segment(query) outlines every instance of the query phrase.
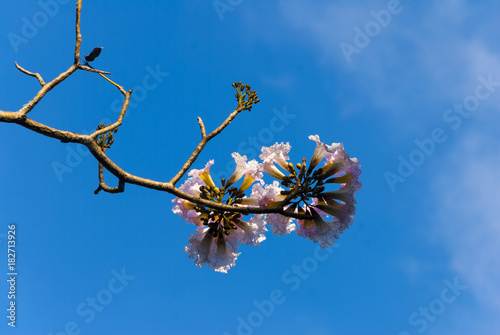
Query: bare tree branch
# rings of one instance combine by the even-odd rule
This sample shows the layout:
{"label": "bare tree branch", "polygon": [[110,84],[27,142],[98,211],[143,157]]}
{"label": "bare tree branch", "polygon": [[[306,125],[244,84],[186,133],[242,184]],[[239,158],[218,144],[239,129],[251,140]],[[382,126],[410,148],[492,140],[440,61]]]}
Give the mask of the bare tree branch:
{"label": "bare tree branch", "polygon": [[217,128],[213,132],[206,136],[203,136],[202,139],[198,145],[179,172],[169,181],[174,185],[181,179],[186,172],[190,168],[201,152],[207,143],[214,137],[220,133],[225,129],[243,109],[240,105],[238,108],[230,114],[228,118]]}
{"label": "bare tree branch", "polygon": [[20,125],[26,128],[43,135],[49,137],[57,139],[65,143],[67,142],[84,144],[89,138],[89,136],[53,128],[35,121],[27,117],[21,111],[15,112],[4,111],[0,111],[0,121],[8,123],[15,123]]}
{"label": "bare tree branch", "polygon": [[[124,192],[125,185],[125,181],[123,179],[119,179],[119,183],[117,187],[111,187],[107,185],[106,184],[104,180],[103,173],[103,166],[100,162],[99,165],[98,163],[99,167],[98,173],[99,179],[99,184],[98,188],[94,191],[94,194],[97,194],[102,190],[108,193],[120,193]],[[103,153],[107,150],[104,148],[102,149]]]}
{"label": "bare tree branch", "polygon": [[[236,83],[232,86],[237,88],[238,106],[219,127],[207,135],[203,120],[198,116],[198,121],[201,131],[202,139],[181,169],[169,182],[159,182],[133,175],[123,170],[105,154],[106,148],[100,146],[97,141],[98,137],[116,130],[122,123],[130,101],[132,90],[127,91],[122,87],[105,76],[108,72],[96,70],[87,64],[83,65],[80,62],[80,50],[82,39],[80,31],[80,23],[82,0],[78,0],[76,7],[76,22],[75,27],[76,35],[74,63],[70,68],[48,83],[45,83],[39,74],[30,72],[22,68],[16,62],[16,67],[23,73],[37,78],[42,87],[35,97],[26,104],[17,112],[5,111],[0,111],[0,122],[15,123],[45,136],[57,139],[63,142],[84,144],[99,163],[99,187],[93,192],[97,195],[101,190],[110,193],[116,193],[123,192],[126,183],[170,193],[178,197],[199,205],[222,211],[245,214],[270,213],[276,213],[291,217],[302,219],[312,218],[309,215],[287,212],[282,208],[288,204],[283,202],[280,206],[272,207],[248,207],[228,205],[211,201],[186,193],[174,186],[180,180],[195,161],[208,142],[223,131],[242,110],[250,110],[253,104],[259,101],[254,91],[250,91],[250,86]],[[101,128],[89,135],[85,135],[53,128],[28,118],[27,115],[46,94],[72,74],[78,69],[96,73],[115,86],[125,97],[120,114],[116,122],[108,126]],[[118,178],[118,187],[111,187],[105,184],[103,174],[104,168]],[[248,92],[242,95],[241,89],[245,89]]]}
{"label": "bare tree branch", "polygon": [[33,99],[23,106],[19,111],[22,115],[27,115],[34,107],[45,95],[47,93],[77,70],[77,65],[72,65],[68,70],[62,73],[57,77],[50,82],[44,85],[40,91],[36,95]]}
{"label": "bare tree branch", "polygon": [[39,73],[33,73],[29,71],[26,70],[17,64],[17,62],[15,62],[15,67],[23,73],[30,76],[37,78],[37,79],[42,87],[46,84],[45,83],[43,79]]}

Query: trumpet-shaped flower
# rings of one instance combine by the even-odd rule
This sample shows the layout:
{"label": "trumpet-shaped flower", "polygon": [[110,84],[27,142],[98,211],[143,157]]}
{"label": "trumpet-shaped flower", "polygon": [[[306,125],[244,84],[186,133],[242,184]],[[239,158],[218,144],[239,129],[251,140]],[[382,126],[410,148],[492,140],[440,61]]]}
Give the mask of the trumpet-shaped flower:
{"label": "trumpet-shaped flower", "polygon": [[[210,181],[211,179],[209,172],[210,168],[214,163],[214,160],[210,160],[206,165],[204,169],[196,170],[198,169],[192,169],[188,174],[190,177],[181,185],[180,190],[189,194],[199,197],[201,193],[200,188],[201,186],[206,185],[200,176],[203,175],[206,180],[207,175]],[[172,211],[182,217],[186,222],[194,224],[198,226],[202,226],[203,224],[200,220],[200,214],[195,211],[196,206],[192,203],[186,200],[177,197],[172,200],[174,204]]]}
{"label": "trumpet-shaped flower", "polygon": [[292,147],[288,143],[284,144],[285,143],[279,143],[281,144],[276,143],[276,144],[270,147],[262,147],[261,152],[260,159],[264,161],[264,164],[269,164],[277,163],[281,167],[287,171],[288,171],[288,153]]}
{"label": "trumpet-shaped flower", "polygon": [[305,211],[313,217],[309,220],[298,220],[298,225],[299,227],[296,231],[298,235],[311,240],[316,243],[320,242],[320,248],[326,248],[334,245],[336,239],[338,239],[340,233],[338,219],[335,217],[332,218],[332,222],[322,220],[330,215],[318,208],[319,201],[315,197],[312,201],[311,206]]}
{"label": "trumpet-shaped flower", "polygon": [[342,144],[338,143],[333,143],[329,146],[324,143],[320,141],[319,135],[311,135],[307,138],[316,142],[316,147],[312,157],[310,161],[309,170],[309,172],[317,166],[325,156],[328,153],[336,152],[334,151]]}
{"label": "trumpet-shaped flower", "polygon": [[244,176],[245,176],[243,183],[240,187],[240,191],[244,191],[256,181],[261,181],[263,174],[261,171],[261,165],[256,160],[252,160],[248,162],[246,155],[242,156],[236,152],[231,155],[235,159],[236,165],[236,169],[226,183],[226,187],[230,186],[236,182]]}
{"label": "trumpet-shaped flower", "polygon": [[299,227],[296,231],[298,235],[309,239],[316,243],[320,242],[320,248],[326,248],[334,245],[336,238],[337,240],[341,232],[338,227],[337,221],[329,222],[321,220],[316,221],[312,227],[306,227],[305,222],[308,220],[304,221],[299,220],[298,223]]}
{"label": "trumpet-shaped flower", "polygon": [[230,268],[235,265],[235,261],[240,254],[236,252],[239,246],[238,243],[248,245],[260,246],[260,244],[265,238],[264,232],[266,232],[265,221],[261,220],[263,215],[256,215],[247,222],[240,219],[235,219],[235,227],[227,231],[220,229],[216,231],[211,227],[200,227],[196,230],[196,234],[189,237],[189,245],[185,246],[185,251],[191,259],[194,259],[196,265],[202,267],[206,265],[215,271],[227,273]]}
{"label": "trumpet-shaped flower", "polygon": [[202,267],[206,265],[218,272],[227,273],[230,268],[235,265],[235,262],[240,253],[235,253],[231,246],[227,245],[224,235],[213,236],[213,232],[211,228],[203,227],[199,227],[194,235],[191,235],[189,239],[189,245],[185,246],[185,251],[189,258],[193,259],[197,266]]}

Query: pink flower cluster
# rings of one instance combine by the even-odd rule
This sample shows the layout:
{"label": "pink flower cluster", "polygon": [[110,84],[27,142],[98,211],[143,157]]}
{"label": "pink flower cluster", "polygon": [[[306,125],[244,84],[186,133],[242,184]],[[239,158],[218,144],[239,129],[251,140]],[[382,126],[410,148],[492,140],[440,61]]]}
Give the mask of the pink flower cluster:
{"label": "pink flower cluster", "polygon": [[[189,177],[180,188],[183,192],[214,201],[240,207],[248,206],[284,208],[284,213],[256,214],[246,221],[241,220],[242,214],[217,211],[203,208],[181,198],[174,198],[173,212],[183,217],[185,221],[197,226],[195,234],[190,236],[189,243],[185,248],[186,252],[199,268],[205,265],[219,272],[226,272],[235,265],[239,244],[258,246],[265,239],[266,225],[275,235],[284,235],[295,231],[298,235],[320,244],[321,249],[332,246],[341,233],[353,223],[356,202],[353,195],[362,187],[359,181],[361,170],[357,158],[350,158],[340,143],[328,145],[321,142],[317,134],[308,138],[316,142],[316,148],[308,165],[303,162],[295,166],[289,162],[288,154],[291,148],[289,144],[277,143],[270,147],[262,147],[261,164],[255,160],[247,161],[247,157],[236,153],[232,154],[237,166],[232,176],[227,181],[221,180],[222,187],[216,187],[209,172],[214,160],[209,161],[203,170],[192,169],[189,173]],[[262,171],[276,179],[270,184],[264,184]],[[308,218],[297,219],[284,215],[288,213],[302,214]],[[244,192],[253,184],[250,197],[245,197]],[[335,184],[341,185],[338,189],[330,190],[325,189]],[[244,177],[239,188],[232,186]],[[318,167],[322,161],[323,165]]]}

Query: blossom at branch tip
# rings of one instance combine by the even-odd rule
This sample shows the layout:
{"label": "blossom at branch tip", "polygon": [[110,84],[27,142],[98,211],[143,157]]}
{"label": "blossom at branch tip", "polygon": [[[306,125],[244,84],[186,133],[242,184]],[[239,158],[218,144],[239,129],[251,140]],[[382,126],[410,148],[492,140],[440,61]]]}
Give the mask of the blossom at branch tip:
{"label": "blossom at branch tip", "polygon": [[[355,158],[350,158],[345,151],[341,143],[324,144],[317,135],[312,135],[308,137],[317,144],[309,164],[304,157],[302,162],[294,165],[287,161],[290,148],[288,144],[276,144],[267,148],[262,148],[263,171],[280,180],[283,189],[276,180],[273,187],[266,185],[264,189],[255,184],[251,197],[260,199],[259,205],[276,206],[284,206],[285,211],[311,216],[309,219],[297,220],[298,227],[295,231],[300,236],[310,239],[316,243],[320,243],[321,248],[332,246],[341,233],[352,224],[354,216],[356,203],[354,195],[362,187],[358,180],[361,172],[359,161]],[[268,224],[272,225],[271,231],[277,234],[290,233],[292,219],[278,214],[269,214],[264,217]],[[273,164],[276,163],[291,174],[286,176]],[[336,184],[340,185],[338,189],[326,190]],[[324,166],[318,167],[324,159]]]}
{"label": "blossom at branch tip", "polygon": [[[237,153],[231,154],[237,164],[235,170],[228,180],[222,179],[220,188],[216,186],[210,175],[210,171],[213,161],[208,162],[204,169],[189,171],[189,177],[181,187],[184,192],[209,201],[234,206],[252,206],[281,208],[280,213],[256,214],[247,220],[243,220],[243,214],[238,212],[227,212],[213,208],[209,205],[197,205],[178,198],[174,199],[173,211],[181,216],[188,222],[198,226],[194,235],[190,236],[189,243],[185,248],[186,253],[200,267],[206,266],[219,272],[228,272],[240,254],[236,252],[240,244],[259,246],[264,239],[268,224],[275,235],[284,235],[295,231],[298,235],[320,244],[321,249],[332,246],[342,233],[352,225],[356,208],[355,194],[361,187],[359,180],[361,172],[359,161],[355,158],[350,158],[341,143],[324,144],[317,135],[312,135],[308,137],[317,144],[309,164],[304,156],[301,163],[294,164],[290,163],[288,154],[291,148],[288,143],[277,143],[270,147],[263,147],[260,157],[264,162],[259,163]],[[264,184],[262,171],[277,179],[270,184]],[[297,219],[287,216],[286,213],[302,215],[303,219]],[[247,197],[244,192],[253,184],[251,195]],[[245,176],[239,188],[232,186]]]}
{"label": "blossom at branch tip", "polygon": [[355,192],[359,183],[353,182],[341,186],[339,190],[323,193],[316,206],[319,209],[338,219],[339,223],[339,228],[341,232],[348,228],[353,222],[354,218],[356,201],[354,197]]}
{"label": "blossom at branch tip", "polygon": [[335,238],[353,223],[356,203],[354,196],[356,192],[361,189],[361,184],[359,181],[361,170],[359,162],[356,158],[352,158],[346,153],[342,144],[338,143],[334,143],[330,146],[321,142],[318,135],[312,135],[308,137],[317,144],[313,159],[324,158],[326,161],[322,167],[315,173],[317,178],[324,184],[341,184],[340,189],[327,192],[320,192],[312,205],[321,218],[326,216],[323,213],[332,217],[332,222],[326,222],[316,217],[314,224],[317,232],[309,231],[305,221],[299,221],[300,228],[298,234],[310,238],[314,241],[319,240],[323,246],[328,246],[333,244],[333,240],[326,236],[331,233]]}
{"label": "blossom at branch tip", "polygon": [[356,158],[350,158],[344,149],[343,145],[339,145],[334,152],[328,152],[325,156],[326,161],[324,167],[320,170],[324,171],[323,175],[320,174],[326,184],[342,184],[339,190],[328,192],[323,192],[317,207],[333,216],[338,218],[340,232],[342,232],[350,226],[353,222],[354,218],[356,201],[354,197],[356,192],[361,189],[361,184],[359,181],[361,170],[359,162]]}
{"label": "blossom at branch tip", "polygon": [[[361,170],[359,162],[356,158],[350,158],[348,154],[344,151],[343,145],[340,145],[338,149],[331,153],[330,152],[325,155],[326,162],[322,170],[325,170],[326,177],[332,176],[335,178],[324,181],[328,183],[339,183],[352,184],[354,188],[354,192],[361,189],[361,185],[358,180],[361,173]],[[341,177],[342,174],[345,177]]]}

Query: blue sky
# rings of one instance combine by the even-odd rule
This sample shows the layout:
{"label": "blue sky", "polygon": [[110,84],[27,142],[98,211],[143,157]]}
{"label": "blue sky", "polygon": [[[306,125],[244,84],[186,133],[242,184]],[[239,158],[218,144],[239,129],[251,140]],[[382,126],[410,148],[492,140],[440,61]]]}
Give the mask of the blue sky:
{"label": "blue sky", "polygon": [[[16,223],[17,244],[17,330],[7,326],[8,286],[4,279],[0,285],[1,334],[315,334],[499,334],[498,311],[500,298],[499,155],[500,52],[498,23],[500,6],[496,1],[324,1],[146,1],[109,1],[101,3],[84,1],[82,15],[82,54],[97,46],[105,47],[94,66],[112,72],[110,78],[134,92],[131,107],[108,155],[129,173],[161,181],[169,181],[197,145],[200,136],[196,116],[202,116],[208,131],[219,125],[235,107],[232,81],[250,83],[262,100],[252,111],[243,113],[220,135],[209,143],[193,167],[202,168],[209,159],[216,159],[211,171],[221,176],[232,172],[231,153],[237,151],[257,159],[257,148],[284,141],[292,145],[291,157],[295,162],[312,154],[315,145],[306,136],[317,133],[325,143],[343,142],[347,153],[360,159],[363,170],[355,223],[326,254],[316,245],[293,234],[280,238],[269,233],[260,247],[242,247],[236,266],[227,275],[196,267],[183,251],[193,227],[171,212],[173,196],[127,184],[125,194],[92,194],[97,185],[97,162],[77,145],[60,143],[12,124],[0,124],[0,249],[4,256],[3,277],[7,279],[7,224]],[[71,65],[74,48],[74,2],[22,1],[1,3],[0,110],[17,110],[40,89],[35,79],[21,74],[14,66],[14,61],[48,81]],[[116,119],[120,93],[97,75],[79,71],[51,92],[30,114],[33,119],[61,129],[88,133],[100,123]],[[105,179],[113,186],[117,181],[108,174]],[[64,166],[64,174],[54,168]]]}

